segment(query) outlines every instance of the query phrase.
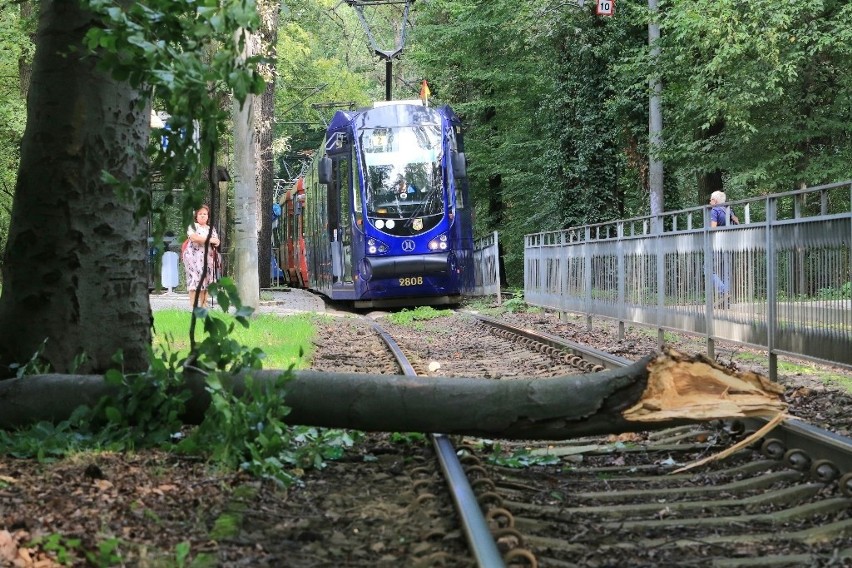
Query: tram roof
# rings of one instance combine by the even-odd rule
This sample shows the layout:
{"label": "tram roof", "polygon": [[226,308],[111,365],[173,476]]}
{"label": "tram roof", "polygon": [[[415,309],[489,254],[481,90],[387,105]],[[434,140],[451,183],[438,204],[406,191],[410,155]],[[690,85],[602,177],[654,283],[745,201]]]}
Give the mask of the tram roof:
{"label": "tram roof", "polygon": [[347,129],[354,122],[358,121],[357,128],[378,128],[422,122],[423,117],[417,117],[418,114],[429,114],[436,113],[454,123],[460,122],[456,114],[446,105],[438,107],[427,107],[420,98],[415,100],[379,101],[372,107],[355,110],[338,110],[333,117],[327,129],[328,133]]}

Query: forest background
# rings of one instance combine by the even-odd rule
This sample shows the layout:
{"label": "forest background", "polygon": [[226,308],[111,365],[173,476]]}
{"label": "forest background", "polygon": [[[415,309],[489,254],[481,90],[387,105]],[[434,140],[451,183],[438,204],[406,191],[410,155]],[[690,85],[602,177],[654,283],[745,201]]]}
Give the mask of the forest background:
{"label": "forest background", "polygon": [[[545,0],[419,0],[413,4],[402,57],[393,60],[393,99],[418,98],[422,80],[428,80],[432,104],[450,104],[463,119],[478,236],[499,230],[510,285],[522,283],[523,235],[649,213],[648,80],[656,73],[663,79],[663,144],[657,154],[665,166],[665,210],[673,210],[707,203],[710,192],[722,188],[732,200],[852,178],[852,6],[844,0],[737,1],[729,0],[660,0],[660,57],[652,61],[648,46],[648,5],[636,0],[617,2],[615,17],[596,16],[594,2],[556,2]],[[336,108],[359,107],[384,98],[385,62],[374,55],[354,8],[337,0],[282,0],[274,53],[275,73],[273,144],[274,177],[291,178],[321,141],[324,126]],[[34,3],[1,1],[0,16],[0,249],[5,247],[26,114],[23,73],[33,58]],[[366,13],[378,41],[391,44],[400,32],[400,22],[374,8]]]}

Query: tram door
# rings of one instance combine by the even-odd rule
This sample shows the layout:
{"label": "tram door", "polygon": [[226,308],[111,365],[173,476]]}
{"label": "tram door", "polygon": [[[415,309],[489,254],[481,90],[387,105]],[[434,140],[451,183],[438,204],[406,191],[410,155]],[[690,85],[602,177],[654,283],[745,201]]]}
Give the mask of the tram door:
{"label": "tram door", "polygon": [[334,282],[352,282],[352,249],[350,212],[351,170],[349,155],[332,158],[332,182],[329,188],[328,198],[329,230],[331,242]]}

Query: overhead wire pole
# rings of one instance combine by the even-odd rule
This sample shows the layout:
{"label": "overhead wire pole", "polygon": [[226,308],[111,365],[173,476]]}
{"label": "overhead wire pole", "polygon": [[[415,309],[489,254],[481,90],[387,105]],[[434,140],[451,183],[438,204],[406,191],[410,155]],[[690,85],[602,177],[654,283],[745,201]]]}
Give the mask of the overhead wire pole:
{"label": "overhead wire pole", "polygon": [[[663,126],[661,102],[662,94],[662,84],[660,66],[660,33],[658,0],[648,0],[648,17],[649,73],[648,77],[649,93],[649,175],[648,183],[650,196],[650,212],[652,219],[652,232],[662,232],[662,215],[664,211],[664,166],[660,155],[664,143],[662,134]],[[615,14],[615,0],[596,0],[597,6],[596,11],[597,15],[610,16]],[[577,6],[584,7],[584,0],[576,0]]]}
{"label": "overhead wire pole", "polygon": [[[400,55],[404,46],[410,6],[415,0],[343,0],[349,5],[355,9],[363,28],[368,36],[371,47],[377,55],[385,60],[386,94],[386,101],[392,100],[392,60]],[[393,49],[384,49],[379,46],[370,24],[365,17],[363,9],[366,6],[374,7],[383,5],[403,5],[402,23],[400,32]]]}
{"label": "overhead wire pole", "polygon": [[[662,132],[663,126],[661,105],[662,85],[659,68],[660,49],[659,45],[660,33],[658,5],[657,0],[648,0],[649,15],[648,34],[648,41],[650,49],[651,66],[649,82],[649,181],[651,216],[656,218],[664,212],[664,172],[663,163],[659,155],[663,145]],[[658,223],[659,219],[654,220]]]}
{"label": "overhead wire pole", "polygon": [[[661,104],[662,86],[659,62],[660,50],[659,43],[660,37],[659,14],[657,0],[648,0],[649,17],[648,32],[648,40],[650,51],[649,102],[649,185],[652,232],[659,235],[663,234],[664,190],[664,170],[663,163],[659,155],[662,149],[663,142],[662,135],[662,115]],[[658,282],[664,282],[665,276],[665,267],[662,263],[658,263],[656,277]],[[664,289],[660,288],[657,293],[657,302],[660,307],[664,304]],[[664,331],[661,326],[658,330],[658,345],[664,345]]]}

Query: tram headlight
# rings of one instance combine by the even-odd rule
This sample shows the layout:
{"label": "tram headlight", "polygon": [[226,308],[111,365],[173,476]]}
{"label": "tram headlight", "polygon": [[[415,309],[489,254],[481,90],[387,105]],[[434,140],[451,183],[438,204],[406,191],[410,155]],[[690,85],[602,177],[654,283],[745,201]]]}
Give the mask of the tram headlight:
{"label": "tram headlight", "polygon": [[384,254],[388,252],[389,248],[386,244],[382,242],[377,239],[371,237],[367,239],[366,246],[367,244],[367,254]]}
{"label": "tram headlight", "polygon": [[433,239],[428,243],[428,247],[430,251],[447,250],[448,248],[448,237],[446,233],[444,233]]}

